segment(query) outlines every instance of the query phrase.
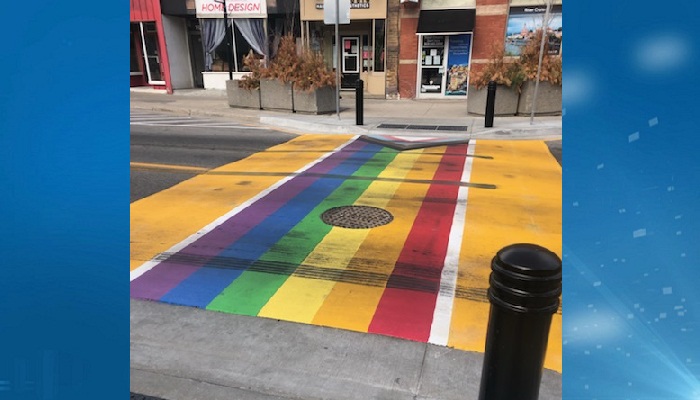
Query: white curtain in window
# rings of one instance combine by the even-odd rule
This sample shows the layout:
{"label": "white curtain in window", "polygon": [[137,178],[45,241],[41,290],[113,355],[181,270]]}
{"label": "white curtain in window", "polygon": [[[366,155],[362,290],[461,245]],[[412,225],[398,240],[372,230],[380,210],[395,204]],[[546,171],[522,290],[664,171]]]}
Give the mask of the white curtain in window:
{"label": "white curtain in window", "polygon": [[267,48],[266,39],[267,39],[262,19],[258,18],[237,18],[233,20],[242,35],[256,53],[263,55],[267,60]]}
{"label": "white curtain in window", "polygon": [[[202,28],[202,41],[205,59],[205,71],[209,73],[212,69],[215,49],[219,46],[225,37],[226,33],[225,24],[224,20],[219,18],[210,18],[206,19],[200,19],[200,24]],[[228,21],[228,26],[231,26],[231,20]]]}

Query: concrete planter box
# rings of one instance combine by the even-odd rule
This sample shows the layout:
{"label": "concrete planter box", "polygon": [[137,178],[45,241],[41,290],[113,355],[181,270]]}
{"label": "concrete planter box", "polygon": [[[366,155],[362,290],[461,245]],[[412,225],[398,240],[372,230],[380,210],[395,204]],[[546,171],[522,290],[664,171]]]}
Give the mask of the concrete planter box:
{"label": "concrete planter box", "polygon": [[[518,108],[519,94],[515,89],[501,85],[497,85],[494,112],[494,116],[512,116],[516,115]],[[477,89],[470,85],[467,100],[467,110],[469,114],[481,115],[485,115],[487,92],[487,88]]]}
{"label": "concrete planter box", "polygon": [[332,113],[336,111],[336,104],[337,100],[335,88],[331,87],[323,87],[309,92],[296,89],[293,90],[294,102],[294,111],[297,112],[319,114]]}
{"label": "concrete planter box", "polygon": [[[535,115],[560,115],[562,111],[562,85],[554,85],[548,82],[540,82],[537,97],[537,102],[535,110]],[[531,115],[533,103],[536,82],[532,81],[525,81],[522,87],[519,106],[517,111],[518,115]]]}
{"label": "concrete planter box", "polygon": [[262,79],[260,82],[261,104],[262,109],[293,111],[293,92],[291,83],[283,83],[277,80]]}
{"label": "concrete planter box", "polygon": [[226,83],[226,88],[229,107],[242,108],[246,108],[261,109],[260,89],[251,90],[248,90],[238,87],[238,81],[234,80],[228,80]]}

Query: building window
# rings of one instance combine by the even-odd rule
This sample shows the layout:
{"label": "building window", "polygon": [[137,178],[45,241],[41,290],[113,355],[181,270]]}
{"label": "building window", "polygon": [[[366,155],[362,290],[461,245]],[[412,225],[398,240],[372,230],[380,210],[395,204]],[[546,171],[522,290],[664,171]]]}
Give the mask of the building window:
{"label": "building window", "polygon": [[375,47],[374,56],[374,71],[379,72],[385,72],[385,40],[386,36],[385,31],[385,19],[378,19],[374,21],[374,49]]}
{"label": "building window", "polygon": [[252,48],[246,40],[244,39],[239,30],[234,23],[233,27],[234,31],[234,42],[229,51],[228,38],[224,38],[220,44],[215,48],[211,72],[228,72],[229,68],[228,57],[234,52],[234,57],[231,61],[231,70],[234,72],[243,72],[245,69],[243,62],[244,57],[248,55]]}
{"label": "building window", "polygon": [[[546,12],[546,6],[540,5],[535,6],[511,7],[508,18],[505,43],[505,49],[507,54],[513,56],[519,56],[523,47],[534,38],[537,31],[542,28]],[[549,55],[561,55],[562,31],[562,5],[552,5],[549,15],[547,22],[546,20]]]}
{"label": "building window", "polygon": [[131,75],[138,75],[142,74],[139,59],[141,56],[139,49],[140,44],[140,40],[139,25],[131,23],[130,26],[130,69]]}

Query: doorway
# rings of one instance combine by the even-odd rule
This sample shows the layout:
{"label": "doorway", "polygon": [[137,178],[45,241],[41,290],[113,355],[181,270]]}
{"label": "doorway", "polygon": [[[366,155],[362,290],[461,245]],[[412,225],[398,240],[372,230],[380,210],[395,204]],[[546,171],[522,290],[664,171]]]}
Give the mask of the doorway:
{"label": "doorway", "polygon": [[164,85],[165,81],[162,75],[160,52],[158,41],[158,34],[156,28],[155,22],[141,22],[140,27],[144,58],[148,81],[149,84],[159,84]]}
{"label": "doorway", "polygon": [[351,88],[355,88],[360,76],[360,39],[358,36],[346,37],[345,36],[341,38],[341,72],[342,76],[341,81],[341,88],[347,89]]}
{"label": "doorway", "polygon": [[204,64],[204,50],[202,42],[201,33],[198,21],[195,17],[187,20],[188,39],[192,73],[193,75],[194,86],[197,88],[204,88],[203,77],[202,73],[205,69]]}

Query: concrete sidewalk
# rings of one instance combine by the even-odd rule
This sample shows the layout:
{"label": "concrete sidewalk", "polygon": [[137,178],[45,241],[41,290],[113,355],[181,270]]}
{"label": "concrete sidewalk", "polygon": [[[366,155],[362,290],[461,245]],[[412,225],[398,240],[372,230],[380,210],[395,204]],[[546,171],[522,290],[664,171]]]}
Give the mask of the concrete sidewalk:
{"label": "concrete sidewalk", "polygon": [[234,108],[228,107],[225,91],[193,89],[175,91],[172,96],[149,89],[131,88],[131,107],[136,109],[168,112],[196,116],[219,117],[250,125],[264,126],[296,133],[311,133],[449,137],[465,134],[463,130],[457,131],[414,129],[393,129],[379,128],[381,124],[404,125],[431,125],[467,127],[466,134],[470,137],[481,139],[532,139],[555,140],[562,138],[562,116],[537,116],[530,125],[530,117],[496,117],[492,128],[484,128],[484,117],[468,115],[466,100],[439,99],[433,100],[389,100],[370,98],[364,98],[364,125],[356,126],[355,95],[353,91],[341,91],[340,115],[314,115],[285,112]]}
{"label": "concrete sidewalk", "polygon": [[[383,336],[261,318],[235,315],[139,300],[131,300],[131,392],[172,400],[228,400],[307,400],[311,399],[352,400],[378,399],[385,400],[462,400],[477,399],[479,391],[483,354]],[[562,395],[561,374],[545,369],[540,388],[539,400],[560,400]]]}

